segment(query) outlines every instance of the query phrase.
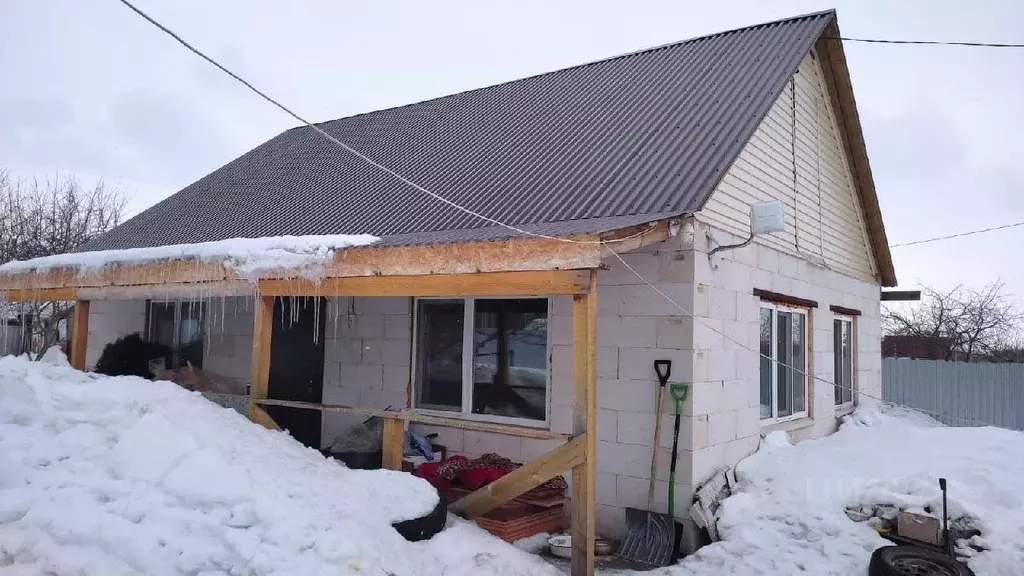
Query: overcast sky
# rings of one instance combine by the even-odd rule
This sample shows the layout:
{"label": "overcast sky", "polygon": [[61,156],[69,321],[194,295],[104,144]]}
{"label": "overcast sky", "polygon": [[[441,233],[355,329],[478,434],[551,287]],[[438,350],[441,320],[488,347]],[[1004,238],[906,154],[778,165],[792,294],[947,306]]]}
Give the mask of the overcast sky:
{"label": "overcast sky", "polygon": [[[684,2],[515,2],[501,3],[269,1],[137,1],[141,8],[309,119],[326,120],[478,87],[708,33],[834,7],[844,36],[1024,43],[1024,2],[758,1]],[[296,123],[172,41],[115,0],[73,1],[0,1],[0,166],[21,177],[67,174],[119,184],[130,193],[132,212],[142,210]],[[1024,131],[1024,50],[846,44],[846,51],[889,240],[895,243],[1024,220],[1024,172],[1019,135]],[[979,286],[1002,276],[1013,293],[1024,297],[1024,227],[963,239],[893,250],[900,286],[966,284]]]}

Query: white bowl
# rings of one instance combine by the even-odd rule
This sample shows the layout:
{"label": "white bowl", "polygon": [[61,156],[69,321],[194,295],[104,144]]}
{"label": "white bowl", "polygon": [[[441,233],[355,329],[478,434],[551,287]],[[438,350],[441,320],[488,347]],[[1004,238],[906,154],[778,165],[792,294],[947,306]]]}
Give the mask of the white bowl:
{"label": "white bowl", "polygon": [[[571,558],[572,550],[571,535],[562,534],[550,537],[548,540],[549,549],[554,556],[564,558]],[[601,556],[610,554],[612,551],[612,542],[604,539],[597,539],[595,542],[595,554]]]}

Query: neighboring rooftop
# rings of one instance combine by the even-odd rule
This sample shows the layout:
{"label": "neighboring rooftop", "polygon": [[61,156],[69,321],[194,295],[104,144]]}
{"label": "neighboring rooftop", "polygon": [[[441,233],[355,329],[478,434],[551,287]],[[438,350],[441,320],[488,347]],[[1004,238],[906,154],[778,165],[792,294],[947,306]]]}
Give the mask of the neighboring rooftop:
{"label": "neighboring rooftop", "polygon": [[[835,12],[826,11],[680,42],[510,82],[409,105],[322,123],[320,127],[346,144],[417,183],[482,215],[535,232],[556,235],[598,233],[700,210]],[[85,251],[132,248],[284,235],[371,234],[382,237],[384,245],[506,238],[517,234],[443,204],[350,154],[305,126],[278,135],[79,249]]]}

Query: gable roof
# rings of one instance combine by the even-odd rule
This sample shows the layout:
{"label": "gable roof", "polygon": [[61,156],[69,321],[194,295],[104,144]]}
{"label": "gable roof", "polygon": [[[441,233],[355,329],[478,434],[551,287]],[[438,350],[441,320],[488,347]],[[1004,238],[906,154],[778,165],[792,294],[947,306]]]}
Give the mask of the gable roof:
{"label": "gable roof", "polygon": [[[450,96],[323,123],[318,126],[358,151],[450,200],[496,220],[552,235],[598,233],[699,210],[834,14],[827,11],[680,42]],[[508,238],[517,234],[447,206],[353,156],[304,126],[278,135],[79,249],[102,250],[221,240],[233,237],[358,233],[380,235],[386,243],[408,244]]]}

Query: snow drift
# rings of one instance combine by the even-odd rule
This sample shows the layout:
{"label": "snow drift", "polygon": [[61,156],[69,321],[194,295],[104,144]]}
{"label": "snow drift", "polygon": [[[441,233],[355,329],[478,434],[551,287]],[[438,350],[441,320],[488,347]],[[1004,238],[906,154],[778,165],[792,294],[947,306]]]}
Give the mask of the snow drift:
{"label": "snow drift", "polygon": [[451,520],[447,529],[430,541],[410,544],[395,532],[391,523],[424,515],[438,502],[436,492],[424,481],[400,472],[349,470],[279,432],[267,430],[176,385],[130,377],[110,378],[76,372],[51,354],[48,362],[31,363],[22,358],[0,357],[0,574],[96,575],[333,574],[459,575],[482,574],[552,574],[552,568],[464,522]]}
{"label": "snow drift", "polygon": [[718,526],[725,540],[706,547],[669,570],[669,574],[692,576],[737,574],[746,576],[803,573],[819,575],[865,575],[872,550],[890,544],[864,523],[852,522],[843,511],[847,505],[894,504],[920,512],[927,505],[941,511],[940,477],[948,478],[950,517],[967,515],[976,521],[983,534],[970,542],[987,550],[979,553],[962,543],[958,550],[971,556],[967,563],[980,576],[1021,575],[1024,563],[1024,433],[996,428],[946,428],[927,418],[901,411],[885,413],[862,409],[846,420],[838,432],[826,438],[790,445],[782,432],[771,433],[762,443],[761,449],[736,467],[742,491],[723,502]]}

